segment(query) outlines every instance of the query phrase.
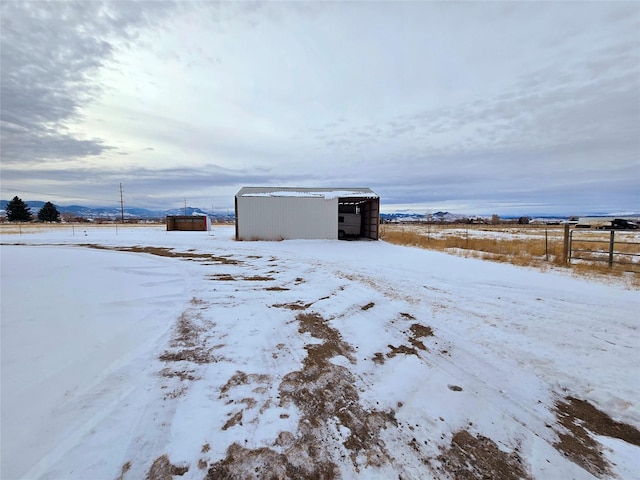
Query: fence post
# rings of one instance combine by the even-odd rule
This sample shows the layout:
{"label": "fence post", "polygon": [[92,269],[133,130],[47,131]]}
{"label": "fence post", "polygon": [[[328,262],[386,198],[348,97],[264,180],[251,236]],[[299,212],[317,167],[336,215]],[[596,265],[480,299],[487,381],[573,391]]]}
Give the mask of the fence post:
{"label": "fence post", "polygon": [[545,228],[545,257],[547,262],[549,260],[548,251],[548,230],[549,229]]}
{"label": "fence post", "polygon": [[611,268],[613,263],[614,249],[614,243],[615,245],[614,239],[615,231],[611,230],[610,234],[609,251],[609,259],[608,263]]}
{"label": "fence post", "polygon": [[569,256],[569,240],[570,224],[565,224],[564,227],[563,253],[562,262],[566,264]]}

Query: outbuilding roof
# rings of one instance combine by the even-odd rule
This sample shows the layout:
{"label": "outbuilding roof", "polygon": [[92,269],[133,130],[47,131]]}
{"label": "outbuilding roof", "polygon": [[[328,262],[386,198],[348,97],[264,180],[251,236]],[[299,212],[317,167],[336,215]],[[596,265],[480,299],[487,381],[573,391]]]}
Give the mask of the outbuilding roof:
{"label": "outbuilding roof", "polygon": [[327,199],[340,198],[379,198],[379,196],[369,188],[317,188],[295,187],[243,187],[236,195],[236,197],[259,197],[263,196],[268,197],[319,197]]}

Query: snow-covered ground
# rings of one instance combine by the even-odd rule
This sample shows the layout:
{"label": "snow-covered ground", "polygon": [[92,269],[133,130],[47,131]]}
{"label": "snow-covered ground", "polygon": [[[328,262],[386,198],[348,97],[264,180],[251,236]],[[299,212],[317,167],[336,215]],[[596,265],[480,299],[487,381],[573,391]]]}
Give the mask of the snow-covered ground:
{"label": "snow-covered ground", "polygon": [[215,227],[212,232],[167,232],[161,227],[58,227],[1,236],[1,479],[18,479],[263,478],[536,478],[541,479],[640,478],[640,346],[639,291],[612,284],[371,241],[326,241],[234,242],[233,227]]}

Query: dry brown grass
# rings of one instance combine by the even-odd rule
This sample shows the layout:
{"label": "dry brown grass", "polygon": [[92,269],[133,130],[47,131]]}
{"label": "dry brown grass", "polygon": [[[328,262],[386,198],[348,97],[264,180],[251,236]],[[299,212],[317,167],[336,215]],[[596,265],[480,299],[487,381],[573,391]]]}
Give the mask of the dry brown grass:
{"label": "dry brown grass", "polygon": [[[446,251],[466,256],[470,256],[523,265],[532,265],[541,260],[546,261],[547,257],[553,262],[560,262],[562,257],[562,237],[555,231],[549,235],[548,248],[545,248],[544,231],[536,231],[534,235],[521,234],[522,229],[509,235],[503,228],[496,230],[474,228],[474,229],[451,228],[447,226],[427,226],[421,227],[385,226],[381,238],[391,243],[414,246],[433,250]],[[496,236],[480,236],[478,232],[495,232]]]}
{"label": "dry brown grass", "polygon": [[[563,262],[563,240],[564,234],[562,226],[511,226],[409,225],[382,225],[380,238],[387,242],[445,252],[467,257],[472,257],[524,266],[546,269],[552,266],[557,267],[570,268],[573,273],[585,276],[605,276],[609,278],[628,278],[630,284],[636,287],[640,286],[640,265],[633,262],[634,256],[616,256],[616,263],[610,267],[605,260],[609,257],[604,253],[589,254],[581,253],[569,263]],[[590,232],[589,240],[597,239],[598,243],[581,243],[579,235],[574,236],[574,249],[608,250],[609,232]],[[636,254],[640,253],[640,244],[616,244],[616,252]]]}

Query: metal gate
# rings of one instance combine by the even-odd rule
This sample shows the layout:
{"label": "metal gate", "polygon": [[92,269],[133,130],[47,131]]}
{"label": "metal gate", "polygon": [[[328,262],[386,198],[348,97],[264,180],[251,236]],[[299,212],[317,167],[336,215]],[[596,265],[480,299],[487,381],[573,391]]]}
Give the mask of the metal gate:
{"label": "metal gate", "polygon": [[640,271],[640,263],[638,259],[640,255],[640,235],[637,231],[621,230],[600,231],[580,230],[571,230],[569,237],[568,261],[577,260],[593,262],[606,262],[610,266],[616,264],[626,266],[632,271]]}

